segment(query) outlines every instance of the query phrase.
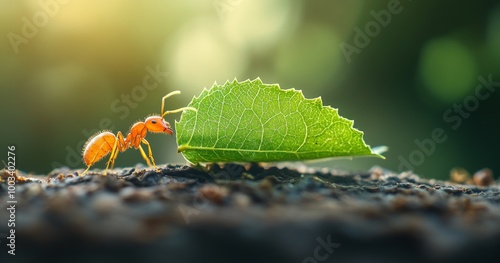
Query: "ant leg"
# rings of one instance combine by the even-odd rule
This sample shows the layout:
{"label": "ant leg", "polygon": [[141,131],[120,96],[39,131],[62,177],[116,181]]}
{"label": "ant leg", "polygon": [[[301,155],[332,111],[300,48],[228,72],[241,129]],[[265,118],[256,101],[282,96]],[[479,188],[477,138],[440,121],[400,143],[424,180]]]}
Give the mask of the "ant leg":
{"label": "ant leg", "polygon": [[80,176],[84,176],[86,172],[90,169],[91,166],[87,166],[87,167],[82,174],[78,175]]}
{"label": "ant leg", "polygon": [[125,148],[125,143],[124,138],[121,132],[119,131],[116,136],[116,138],[110,158],[107,164],[105,174],[108,168],[109,165],[112,170],[114,168],[114,164],[119,152],[121,151],[123,152]]}
{"label": "ant leg", "polygon": [[120,151],[116,150],[112,153],[114,154],[109,157],[109,161],[106,164],[106,170],[111,169],[113,169],[115,166],[115,161],[117,156],[118,158],[118,152]]}
{"label": "ant leg", "polygon": [[140,146],[138,147],[143,158],[146,162],[148,166],[151,166],[149,167],[153,166],[150,161],[143,149],[142,146],[138,145]]}
{"label": "ant leg", "polygon": [[141,141],[148,146],[148,151],[149,157],[151,160],[155,168],[158,169],[155,163],[152,152],[150,144],[147,140],[143,138]]}
{"label": "ant leg", "polygon": [[105,176],[107,173],[107,171],[111,163],[111,169],[113,169],[114,163],[115,160],[118,154],[118,139],[116,139],[113,146],[110,157],[108,161],[105,169],[104,174]]}

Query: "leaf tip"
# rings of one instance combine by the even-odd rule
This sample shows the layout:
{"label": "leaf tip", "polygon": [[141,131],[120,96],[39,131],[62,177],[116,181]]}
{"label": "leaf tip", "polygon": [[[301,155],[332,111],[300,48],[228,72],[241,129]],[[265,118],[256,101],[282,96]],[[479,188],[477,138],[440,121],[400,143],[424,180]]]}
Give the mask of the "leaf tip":
{"label": "leaf tip", "polygon": [[384,145],[382,146],[373,147],[371,150],[372,154],[380,158],[385,160],[387,158],[381,154],[385,153],[390,149],[386,146]]}

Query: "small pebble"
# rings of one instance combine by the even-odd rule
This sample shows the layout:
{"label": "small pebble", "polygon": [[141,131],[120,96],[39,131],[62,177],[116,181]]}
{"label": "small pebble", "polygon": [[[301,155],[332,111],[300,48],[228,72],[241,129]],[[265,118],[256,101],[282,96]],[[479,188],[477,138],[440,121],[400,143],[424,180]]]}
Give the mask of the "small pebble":
{"label": "small pebble", "polygon": [[370,178],[370,179],[375,180],[379,180],[383,174],[383,170],[382,169],[378,167],[375,167],[370,170],[371,173]]}
{"label": "small pebble", "polygon": [[477,171],[473,176],[473,181],[475,185],[480,186],[488,186],[494,183],[493,173],[491,169],[485,168],[484,169]]}
{"label": "small pebble", "polygon": [[229,190],[225,187],[220,186],[213,184],[208,184],[203,186],[199,189],[199,193],[204,197],[209,200],[215,203],[220,204],[222,203],[223,199],[227,197]]}
{"label": "small pebble", "polygon": [[472,184],[471,176],[470,175],[468,171],[463,168],[462,168],[456,167],[458,168],[453,168],[450,172],[450,181],[455,183],[464,184]]}

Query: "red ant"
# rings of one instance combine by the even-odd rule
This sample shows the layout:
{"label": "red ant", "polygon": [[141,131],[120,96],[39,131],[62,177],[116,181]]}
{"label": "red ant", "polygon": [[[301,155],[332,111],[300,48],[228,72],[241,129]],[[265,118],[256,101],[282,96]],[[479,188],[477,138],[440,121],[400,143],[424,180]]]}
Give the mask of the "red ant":
{"label": "red ant", "polygon": [[[132,125],[129,132],[125,138],[120,131],[115,135],[108,131],[102,131],[89,138],[84,147],[82,153],[83,159],[87,166],[87,169],[80,175],[84,175],[89,169],[94,164],[110,153],[111,154],[106,166],[105,174],[109,167],[113,168],[116,157],[117,158],[118,152],[123,152],[129,148],[133,147],[139,150],[143,158],[149,166],[153,166],[157,169],[153,156],[150,144],[145,138],[148,132],[159,133],[166,133],[172,135],[173,131],[170,124],[163,119],[164,116],[168,114],[180,112],[184,110],[192,110],[196,111],[196,109],[191,107],[184,107],[170,111],[163,111],[165,99],[173,95],[180,94],[180,91],[174,91],[162,97],[161,116],[157,115],[147,117],[144,122],[138,122]],[[148,146],[148,157],[140,144],[142,143]]]}

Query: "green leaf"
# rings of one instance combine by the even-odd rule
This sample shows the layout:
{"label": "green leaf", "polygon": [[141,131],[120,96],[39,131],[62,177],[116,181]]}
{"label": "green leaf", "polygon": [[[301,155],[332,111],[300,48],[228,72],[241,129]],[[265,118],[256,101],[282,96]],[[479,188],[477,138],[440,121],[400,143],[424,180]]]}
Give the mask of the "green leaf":
{"label": "green leaf", "polygon": [[223,86],[215,84],[210,90],[204,89],[199,97],[194,97],[188,106],[197,109],[197,111],[184,111],[176,125],[176,134],[178,149],[189,162],[228,162],[232,161],[253,162],[289,161],[335,157],[370,156],[383,157],[374,152],[363,141],[363,132],[357,130],[352,127],[353,122],[338,115],[337,109],[322,105],[321,98],[311,99],[304,99],[302,92],[293,89],[283,90],[276,84],[263,84],[260,79],[241,81],[226,82]]}

